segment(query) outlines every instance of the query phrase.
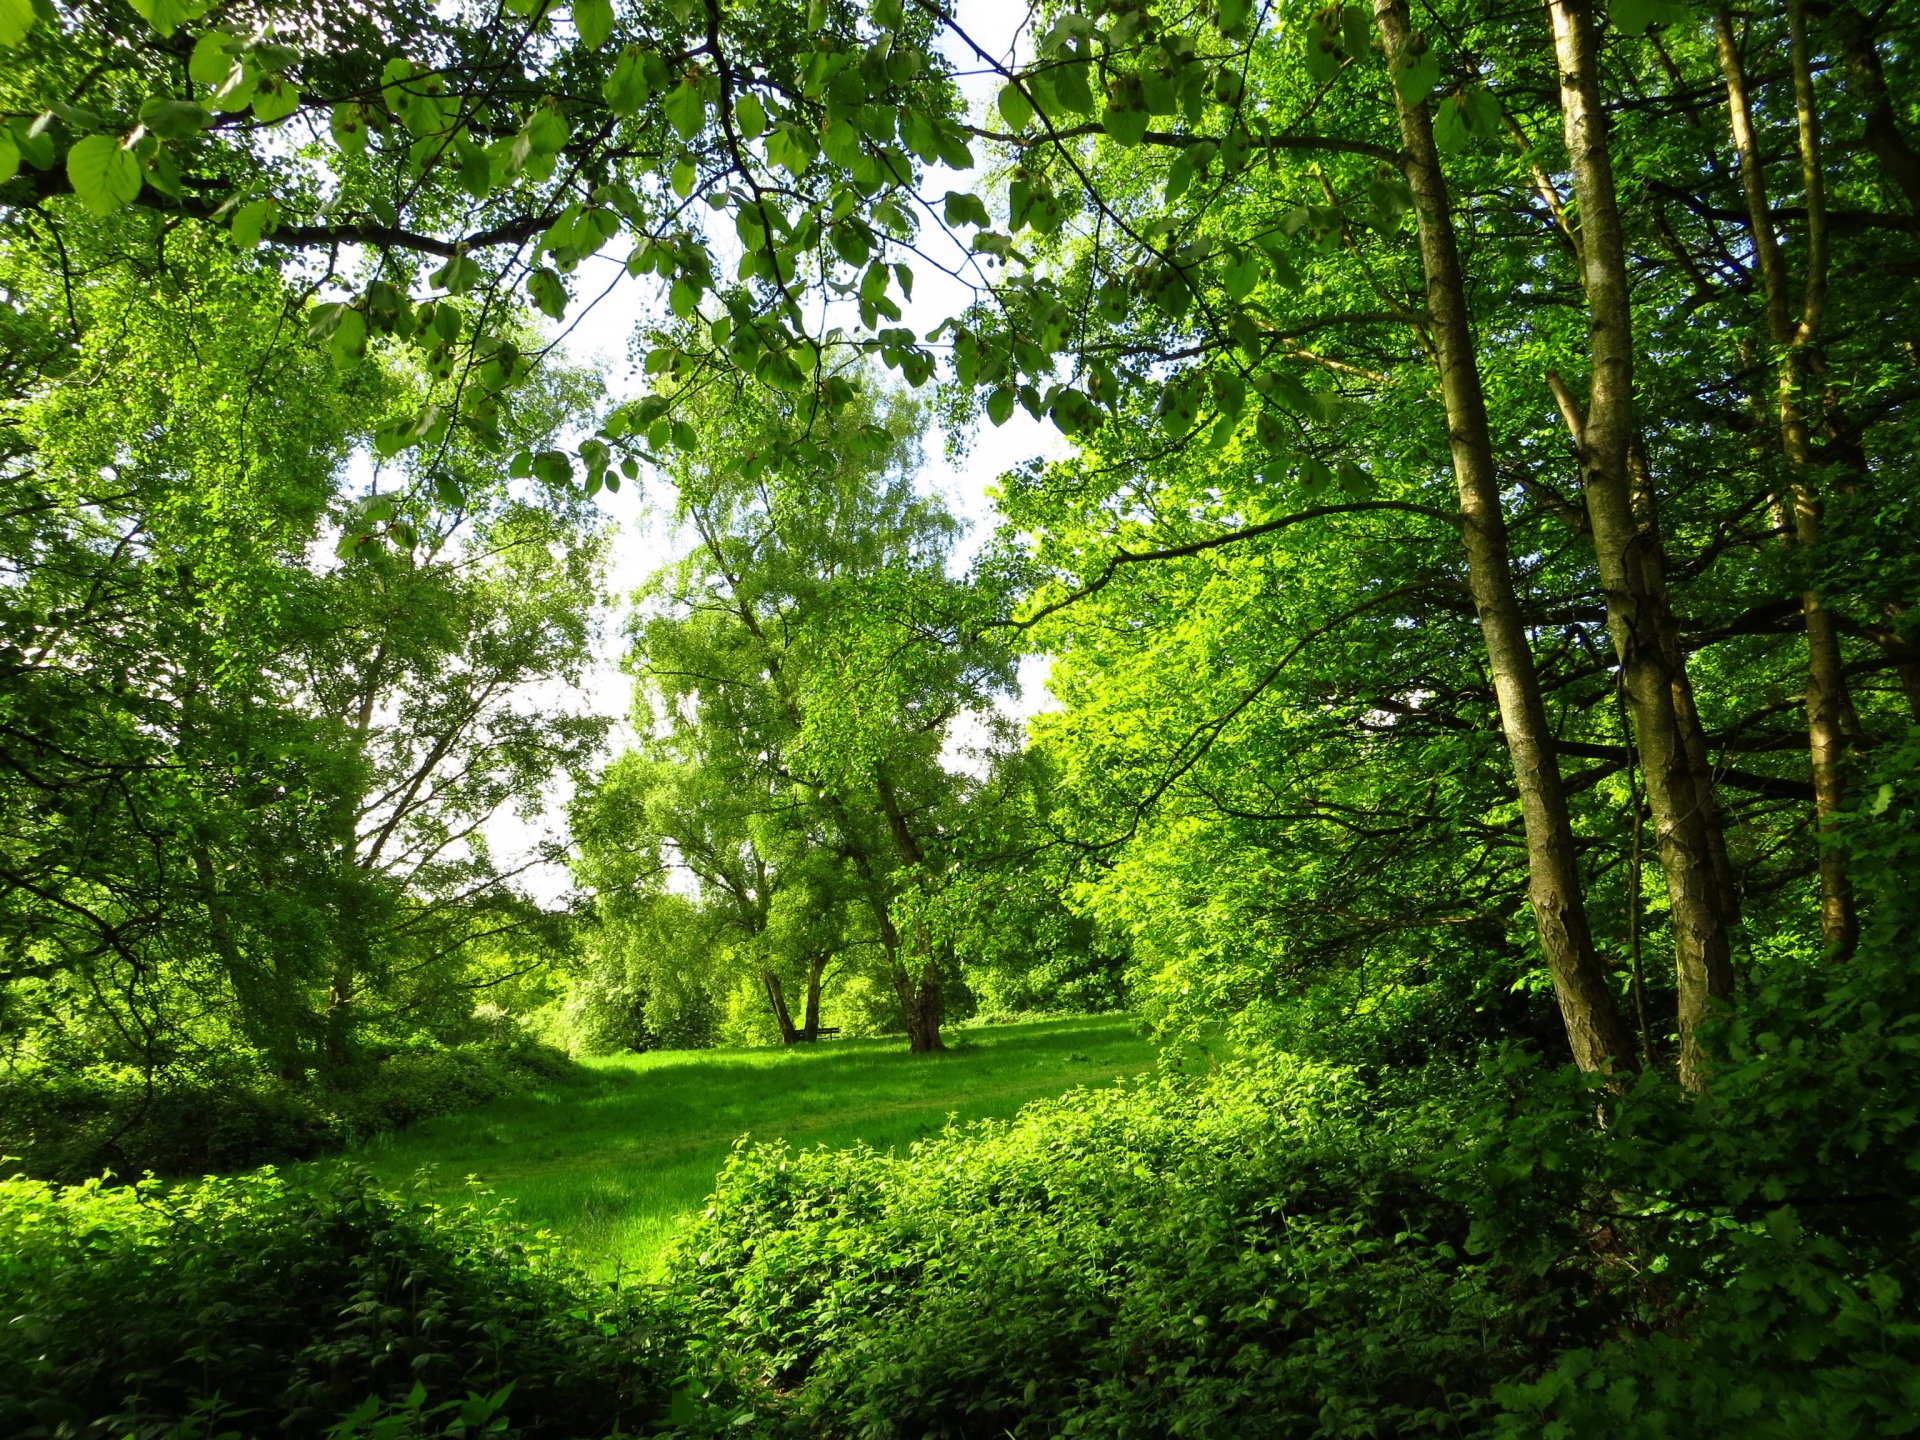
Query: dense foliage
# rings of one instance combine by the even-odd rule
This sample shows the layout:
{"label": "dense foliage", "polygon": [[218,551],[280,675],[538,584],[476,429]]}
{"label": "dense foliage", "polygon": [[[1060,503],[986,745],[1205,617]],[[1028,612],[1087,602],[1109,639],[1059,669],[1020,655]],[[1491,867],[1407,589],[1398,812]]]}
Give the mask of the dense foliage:
{"label": "dense foliage", "polygon": [[[234,6],[202,0],[0,0],[0,558],[0,1137],[67,1171],[203,1096],[316,1115],[527,1029],[602,1047],[815,1038],[836,1026],[897,1028],[922,1053],[966,1004],[1126,996],[1166,1032],[1230,1036],[1233,1067],[1066,1102],[899,1157],[742,1151],[653,1317],[609,1322],[679,1356],[681,1426],[741,1423],[825,1434],[1901,1434],[1916,1428],[1914,875],[1920,867],[1920,349],[1920,32],[1907,5],[1459,0],[1048,0],[993,37],[941,0],[602,0]],[[671,495],[678,555],[631,616],[632,744],[595,773],[609,718],[554,700],[589,658],[603,540],[591,502],[641,477]],[[1018,409],[1057,428],[1066,453],[1001,477],[998,528],[962,575],[950,516],[913,473],[922,426],[1004,425]],[[118,1195],[20,1188],[19,1215],[115,1215],[72,1308],[107,1337],[123,1296],[189,1284],[194,1248]],[[389,1214],[375,1196],[307,1200],[271,1187],[179,1191],[174,1211],[301,1248],[336,1214]],[[487,827],[570,792],[579,907],[536,904]],[[605,286],[638,285],[637,392],[611,395],[550,353]],[[572,1291],[508,1288],[532,1387],[608,1364]],[[99,1343],[51,1364],[88,1420],[141,1402],[149,1360]],[[349,1399],[291,1340],[263,1360],[262,1410]],[[1021,654],[1050,656],[1057,707],[1019,735],[994,719]],[[469,1425],[432,1393],[384,1388],[358,1424]],[[167,1368],[166,1426],[211,1395]],[[443,1377],[494,1397],[498,1357]],[[493,1323],[471,1289],[447,1313]]]}
{"label": "dense foliage", "polygon": [[0,1301],[9,1319],[0,1337],[0,1423],[10,1435],[61,1436],[100,1433],[192,1437],[273,1434],[406,1440],[429,1435],[566,1437],[649,1433],[668,1411],[670,1375],[653,1318],[632,1300],[587,1284],[548,1238],[519,1227],[481,1200],[454,1208],[381,1193],[353,1174],[316,1193],[263,1173],[169,1190],[54,1186],[18,1179],[0,1184]]}

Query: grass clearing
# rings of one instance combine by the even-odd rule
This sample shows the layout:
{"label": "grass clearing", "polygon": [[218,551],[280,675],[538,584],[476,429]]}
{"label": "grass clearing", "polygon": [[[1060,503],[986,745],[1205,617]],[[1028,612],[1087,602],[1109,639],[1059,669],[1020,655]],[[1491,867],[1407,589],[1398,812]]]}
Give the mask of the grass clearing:
{"label": "grass clearing", "polygon": [[588,1060],[571,1080],[374,1138],[347,1156],[394,1186],[425,1170],[431,1190],[458,1191],[469,1177],[516,1201],[522,1219],[563,1235],[599,1274],[646,1276],[682,1217],[698,1211],[734,1143],[743,1135],[804,1145],[902,1147],[941,1130],[948,1121],[1012,1116],[1023,1104],[1077,1087],[1103,1085],[1151,1067],[1157,1051],[1129,1016],[1094,1016],[952,1029],[947,1053],[910,1056],[900,1038],[835,1041],[798,1049],[663,1052]]}

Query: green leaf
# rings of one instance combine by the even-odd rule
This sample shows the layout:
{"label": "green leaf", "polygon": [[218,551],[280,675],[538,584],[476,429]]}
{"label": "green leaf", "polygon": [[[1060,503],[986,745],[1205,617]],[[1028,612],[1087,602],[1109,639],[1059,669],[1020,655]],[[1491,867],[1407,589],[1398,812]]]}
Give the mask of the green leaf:
{"label": "green leaf", "polygon": [[1090,63],[1084,60],[1074,60],[1054,66],[1047,72],[1053,93],[1062,108],[1078,114],[1092,114],[1095,108],[1090,85]]}
{"label": "green leaf", "polygon": [[7,123],[7,131],[19,152],[20,158],[32,168],[43,171],[50,169],[55,164],[56,153],[52,137],[45,129],[22,117],[16,117]]}
{"label": "green leaf", "polygon": [[526,287],[529,296],[540,311],[556,321],[562,319],[566,312],[568,297],[563,282],[557,272],[547,267],[539,267],[528,276]]}
{"label": "green leaf", "polygon": [[1459,92],[1445,98],[1435,109],[1433,131],[1436,146],[1444,153],[1458,153],[1467,146],[1469,135],[1464,117],[1465,103]]}
{"label": "green leaf", "polygon": [[1004,386],[994,390],[989,396],[986,405],[988,417],[996,427],[1002,426],[1010,418],[1015,399],[1014,390]]}
{"label": "green leaf", "polygon": [[1109,104],[1102,117],[1102,123],[1106,133],[1122,146],[1133,147],[1142,143],[1149,125],[1149,117],[1144,109],[1122,109]]}
{"label": "green leaf", "polygon": [[219,85],[225,81],[232,67],[232,57],[229,48],[233,38],[225,31],[214,29],[202,33],[196,41],[188,65],[189,77],[194,83],[210,87]]}
{"label": "green leaf", "polygon": [[15,47],[21,44],[34,25],[36,17],[31,0],[0,0],[0,46]]}
{"label": "green leaf", "polygon": [[583,43],[591,49],[598,49],[611,37],[615,24],[615,16],[611,0],[573,0],[572,13],[575,26]]}
{"label": "green leaf", "polygon": [[9,132],[0,129],[0,185],[11,179],[18,171],[21,158],[19,149]]}
{"label": "green leaf", "polygon": [[637,46],[629,46],[622,54],[602,85],[602,93],[612,111],[623,118],[635,116],[650,97],[652,90],[645,61],[647,53]]}
{"label": "green leaf", "polygon": [[271,228],[276,206],[271,199],[263,198],[248,202],[235,210],[230,226],[231,235],[236,246],[244,250],[255,249]]}
{"label": "green leaf", "polygon": [[350,102],[334,106],[329,117],[330,132],[336,145],[347,155],[359,155],[365,152],[369,141],[362,106]]}
{"label": "green leaf", "polygon": [[734,119],[742,137],[748,140],[758,138],[767,128],[766,112],[760,99],[754,93],[748,92],[737,96],[734,108]]}
{"label": "green leaf", "polygon": [[1685,0],[1609,0],[1608,13],[1613,28],[1627,34],[1640,35],[1657,25],[1671,24],[1686,18]]}
{"label": "green leaf", "polygon": [[1000,114],[1011,129],[1017,132],[1025,128],[1032,119],[1034,112],[1032,105],[1017,84],[1009,83],[999,91],[997,103]]}
{"label": "green leaf", "polygon": [[666,95],[664,109],[668,120],[681,139],[690,141],[699,135],[704,126],[706,118],[706,106],[698,85],[690,79],[685,79]]}
{"label": "green leaf", "polygon": [[145,19],[164,37],[170,37],[180,25],[197,19],[206,13],[208,5],[200,0],[130,0],[133,9]]}
{"label": "green leaf", "polygon": [[535,453],[532,463],[534,477],[549,486],[560,487],[569,484],[573,477],[574,470],[572,458],[565,452],[554,448]]}
{"label": "green leaf", "polygon": [[265,123],[273,123],[291,116],[299,107],[299,91],[292,83],[278,77],[265,77],[255,90],[251,103],[256,118]]}
{"label": "green leaf", "polygon": [[139,112],[140,123],[161,139],[182,140],[196,135],[210,123],[211,115],[204,107],[190,100],[153,97],[143,103]]}
{"label": "green leaf", "polygon": [[1395,87],[1403,103],[1410,107],[1422,104],[1439,83],[1440,75],[1439,57],[1429,46],[1423,34],[1415,33],[1401,51],[1392,76]]}
{"label": "green leaf", "polygon": [[1263,268],[1257,252],[1236,249],[1229,252],[1221,272],[1222,284],[1230,298],[1237,302],[1245,300],[1257,286],[1263,274]]}
{"label": "green leaf", "polygon": [[524,132],[534,154],[552,155],[559,153],[566,145],[570,137],[569,125],[554,105],[544,105],[528,120]]}
{"label": "green leaf", "polygon": [[137,157],[110,135],[90,135],[76,142],[68,152],[66,171],[75,193],[92,214],[103,218],[132,203],[142,187],[142,170]]}
{"label": "green leaf", "polygon": [[990,214],[985,204],[979,197],[967,192],[948,191],[944,198],[944,217],[947,224],[953,226],[965,224],[984,229],[991,224]]}

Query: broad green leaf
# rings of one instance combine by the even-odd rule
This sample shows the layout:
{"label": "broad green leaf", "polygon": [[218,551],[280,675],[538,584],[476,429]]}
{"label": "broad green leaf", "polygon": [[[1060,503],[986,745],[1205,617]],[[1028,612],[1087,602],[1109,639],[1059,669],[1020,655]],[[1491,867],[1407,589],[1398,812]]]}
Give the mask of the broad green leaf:
{"label": "broad green leaf", "polygon": [[210,87],[223,83],[232,67],[232,58],[229,46],[233,38],[225,31],[214,29],[202,33],[196,41],[189,60],[188,73],[194,83]]}
{"label": "broad green leaf", "polygon": [[637,46],[629,46],[622,53],[602,85],[602,94],[612,112],[623,117],[633,117],[642,108],[652,93],[645,62],[645,53]]}
{"label": "broad green leaf", "polygon": [[482,274],[479,264],[463,252],[450,259],[430,277],[430,284],[454,294],[463,294],[481,281]]}
{"label": "broad green leaf", "polygon": [[691,79],[684,80],[666,95],[663,108],[670,123],[682,140],[691,140],[698,136],[705,124],[706,106],[698,85]]}
{"label": "broad green leaf", "polygon": [[1463,117],[1469,131],[1475,135],[1490,136],[1498,134],[1502,127],[1502,109],[1497,99],[1484,85],[1467,86],[1463,91]]}
{"label": "broad green leaf", "polygon": [[1434,109],[1433,132],[1436,145],[1444,153],[1457,153],[1465,148],[1470,138],[1464,117],[1465,105],[1463,97],[1458,92],[1443,99]]}
{"label": "broad green leaf", "polygon": [[103,218],[128,205],[138,196],[142,185],[142,171],[138,158],[111,136],[91,135],[78,140],[68,152],[66,172],[75,193],[92,214]]}
{"label": "broad green leaf", "polygon": [[535,269],[528,277],[526,287],[529,296],[540,311],[555,320],[562,319],[566,312],[568,297],[563,283],[558,273],[547,266]]}
{"label": "broad green leaf", "polygon": [[1025,128],[1032,119],[1035,111],[1018,84],[1009,83],[1000,90],[997,103],[1000,114],[1011,129],[1017,132]]}
{"label": "broad green leaf", "polygon": [[201,0],[130,0],[133,9],[164,37],[170,37],[180,25],[196,20],[206,13],[208,5]]}
{"label": "broad green leaf", "polygon": [[1109,104],[1102,117],[1103,129],[1119,144],[1130,147],[1139,145],[1143,141],[1149,125],[1149,117],[1144,109],[1122,109]]}
{"label": "broad green leaf", "polygon": [[1015,399],[1014,390],[1004,386],[994,390],[987,399],[986,408],[989,419],[997,427],[1004,425],[1011,415]]}
{"label": "broad green leaf", "polygon": [[188,139],[202,131],[211,122],[211,115],[204,107],[190,100],[154,97],[143,103],[139,112],[140,123],[159,138],[177,140]]}
{"label": "broad green leaf", "polygon": [[20,45],[31,30],[37,18],[31,0],[0,0],[0,46],[13,47]]}
{"label": "broad green leaf", "polygon": [[1440,77],[1439,57],[1429,46],[1423,34],[1416,33],[1401,50],[1391,78],[1401,99],[1407,106],[1416,106],[1424,102],[1438,84]]}
{"label": "broad green leaf", "polygon": [[289,81],[276,77],[266,77],[255,90],[251,103],[254,114],[261,122],[272,123],[286,118],[297,110],[299,105],[298,88]]}
{"label": "broad green leaf", "polygon": [[1642,34],[1654,26],[1675,23],[1686,18],[1686,6],[1683,0],[1609,0],[1608,13],[1612,26],[1624,33],[1637,35]]}
{"label": "broad green leaf", "polygon": [[549,486],[558,487],[569,484],[573,478],[574,468],[572,459],[566,452],[555,449],[538,451],[533,457],[532,466],[534,477]]}
{"label": "broad green leaf", "polygon": [[951,226],[967,224],[983,229],[991,224],[990,215],[985,204],[979,197],[967,192],[948,191],[944,198],[943,212],[946,223]]}
{"label": "broad green leaf", "polygon": [[742,137],[749,140],[758,138],[767,129],[767,118],[762,102],[754,93],[748,92],[738,96],[735,102],[734,115],[735,122]]}
{"label": "broad green leaf", "polygon": [[572,13],[575,26],[583,43],[591,49],[599,49],[611,36],[615,26],[615,15],[611,0],[573,0]]}
{"label": "broad green leaf", "polygon": [[1236,250],[1229,253],[1221,272],[1223,286],[1230,297],[1237,302],[1245,300],[1257,286],[1264,271],[1258,255],[1251,251]]}
{"label": "broad green leaf", "polygon": [[0,130],[0,184],[13,178],[18,171],[21,158],[19,149],[9,132]]}
{"label": "broad green leaf", "polygon": [[345,312],[333,334],[330,347],[332,361],[336,369],[346,370],[352,367],[364,352],[368,328],[365,314],[361,310],[348,308]]}
{"label": "broad green leaf", "polygon": [[35,169],[45,171],[53,167],[57,155],[51,135],[24,117],[16,117],[7,123],[7,131],[24,162]]}
{"label": "broad green leaf", "polygon": [[465,192],[477,198],[485,198],[493,189],[493,167],[487,151],[463,136],[455,141],[456,173],[459,185]]}
{"label": "broad green leaf", "polygon": [[239,206],[234,212],[230,227],[230,232],[235,245],[244,250],[255,249],[270,229],[276,206],[270,198],[260,198]]}
{"label": "broad green leaf", "polygon": [[552,105],[542,105],[526,123],[524,132],[535,155],[551,155],[559,153],[568,142],[570,135],[568,124],[557,108]]}
{"label": "broad green leaf", "polygon": [[357,155],[364,153],[368,143],[368,136],[362,107],[350,102],[334,106],[329,117],[330,131],[336,145],[346,154]]}

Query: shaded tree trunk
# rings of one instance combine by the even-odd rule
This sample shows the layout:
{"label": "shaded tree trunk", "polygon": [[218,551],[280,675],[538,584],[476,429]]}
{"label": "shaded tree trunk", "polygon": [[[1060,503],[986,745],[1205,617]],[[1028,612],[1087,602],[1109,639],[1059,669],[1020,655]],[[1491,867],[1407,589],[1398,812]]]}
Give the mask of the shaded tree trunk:
{"label": "shaded tree trunk", "polygon": [[[763,969],[761,976],[765,993],[783,1045],[791,1046],[799,1041],[802,1037],[793,1022],[779,976],[769,969]],[[804,1038],[810,1039],[815,1038],[810,1035]]]}
{"label": "shaded tree trunk", "polygon": [[[1813,448],[1806,399],[1819,364],[1818,337],[1825,306],[1830,249],[1805,7],[1801,0],[1789,0],[1789,46],[1797,115],[1796,132],[1807,215],[1807,253],[1803,292],[1796,318],[1785,258],[1774,228],[1762,162],[1754,130],[1752,99],[1731,13],[1723,4],[1715,12],[1717,50],[1728,94],[1729,121],[1738,158],[1770,337],[1781,356],[1776,383],[1776,420],[1792,479],[1780,506],[1787,543],[1812,548],[1822,541],[1823,506],[1812,476]],[[1858,919],[1843,856],[1831,837],[1845,804],[1844,765],[1850,707],[1837,621],[1816,586],[1808,585],[1800,595],[1808,647],[1805,705],[1818,837],[1822,932],[1831,953],[1839,959],[1850,955],[1858,939]]]}
{"label": "shaded tree trunk", "polygon": [[[1470,587],[1485,642],[1502,724],[1521,801],[1529,868],[1529,895],[1539,937],[1574,1058],[1582,1070],[1626,1069],[1634,1065],[1634,1042],[1595,953],[1577,867],[1570,818],[1534,661],[1513,584],[1508,541],[1485,398],[1477,363],[1450,204],[1427,105],[1407,103],[1396,91],[1405,175],[1413,196],[1428,300],[1429,324],[1448,424],[1451,455],[1463,516],[1462,535],[1468,557]],[[1396,65],[1412,37],[1405,0],[1376,0],[1375,20],[1390,65]]]}
{"label": "shaded tree trunk", "polygon": [[1679,991],[1680,1081],[1690,1090],[1703,1087],[1709,1070],[1699,1033],[1715,1004],[1731,998],[1733,985],[1729,935],[1710,835],[1675,704],[1684,672],[1666,597],[1663,557],[1651,534],[1636,521],[1630,467],[1637,434],[1633,398],[1634,340],[1625,244],[1597,70],[1595,32],[1586,0],[1549,0],[1565,137],[1580,217],[1580,257],[1589,313],[1592,377],[1588,414],[1576,438],[1591,533],[1606,602],[1607,618],[1632,718],[1671,908]]}

